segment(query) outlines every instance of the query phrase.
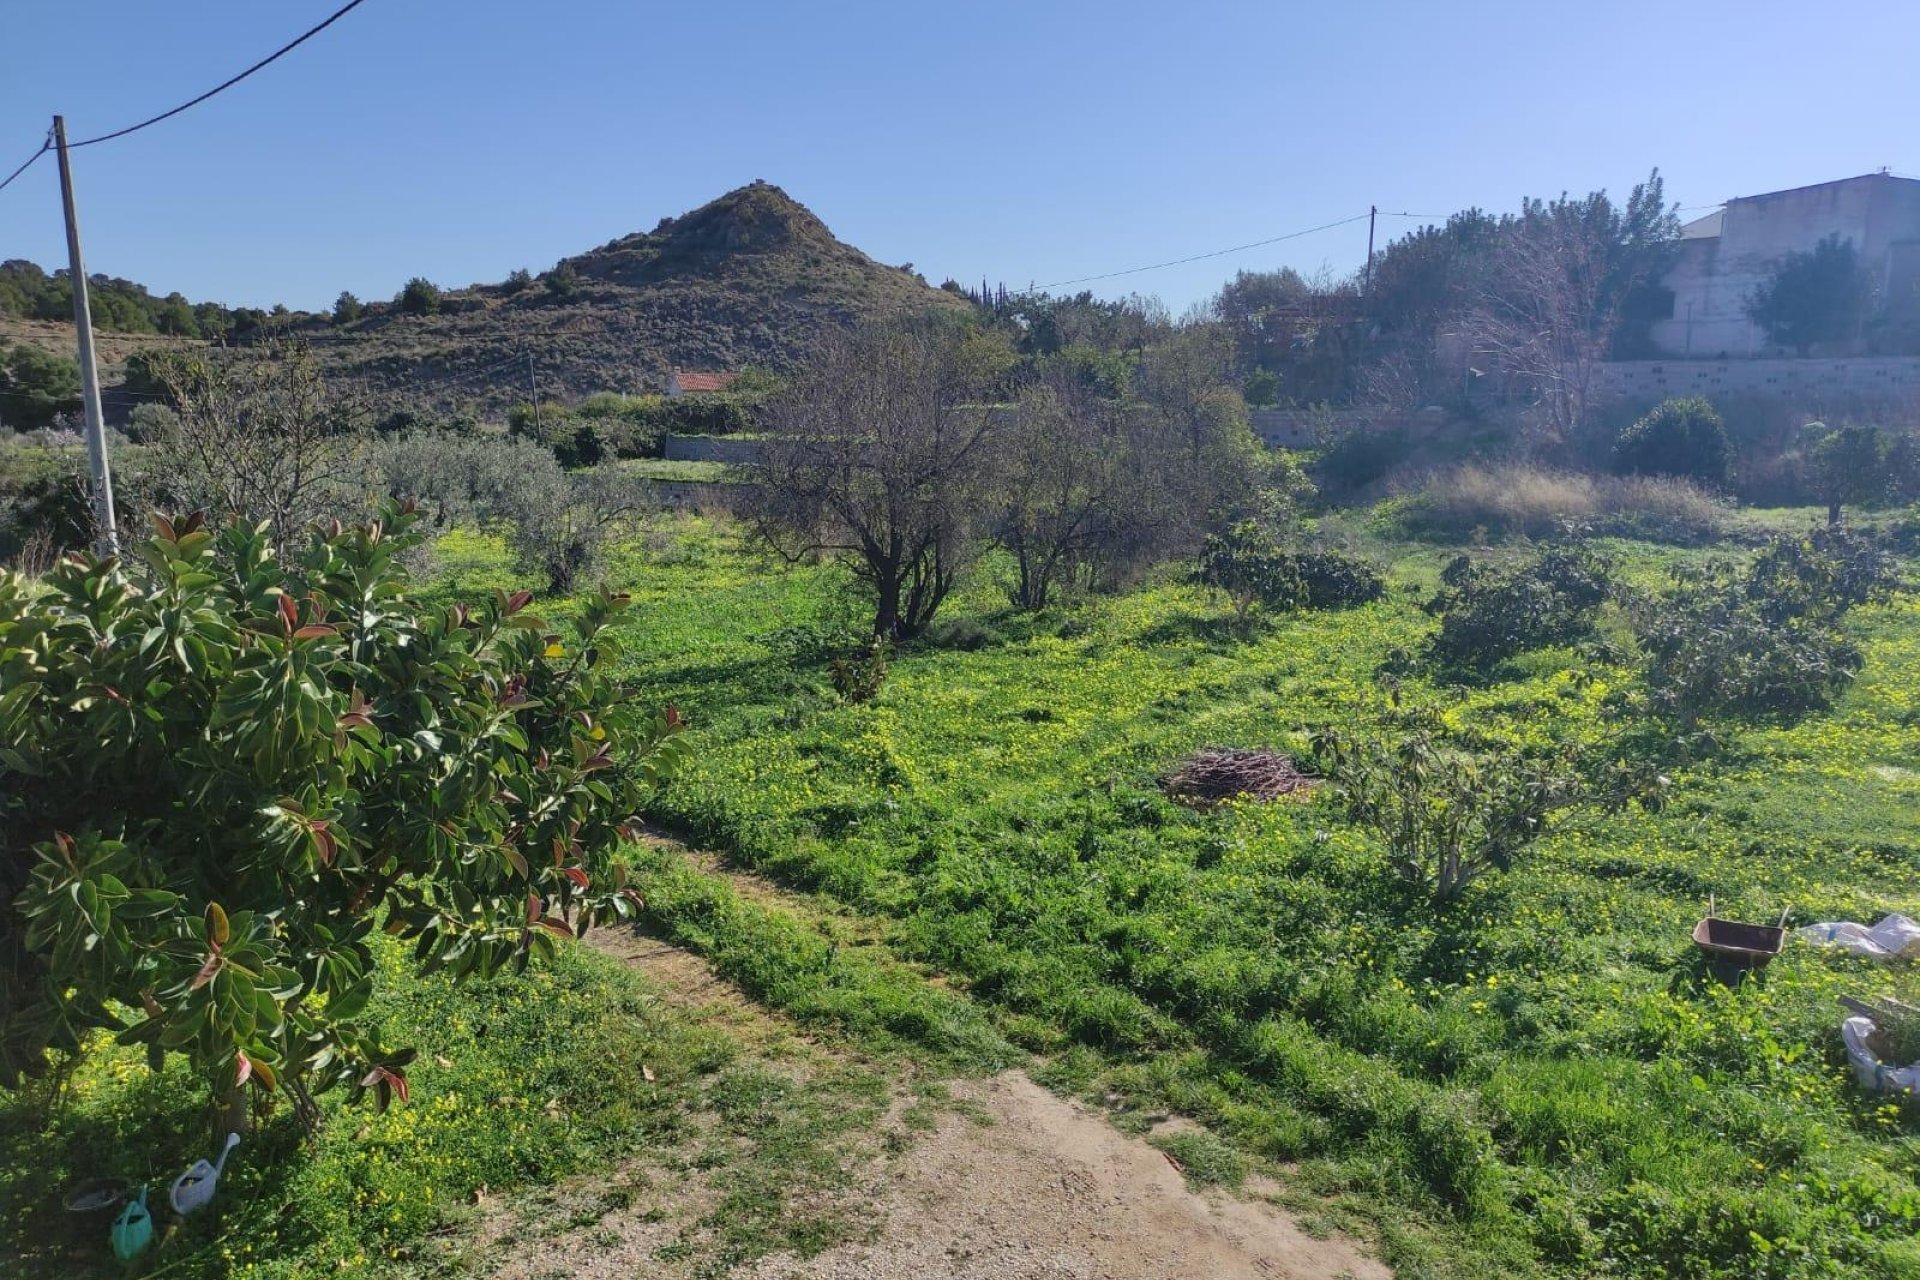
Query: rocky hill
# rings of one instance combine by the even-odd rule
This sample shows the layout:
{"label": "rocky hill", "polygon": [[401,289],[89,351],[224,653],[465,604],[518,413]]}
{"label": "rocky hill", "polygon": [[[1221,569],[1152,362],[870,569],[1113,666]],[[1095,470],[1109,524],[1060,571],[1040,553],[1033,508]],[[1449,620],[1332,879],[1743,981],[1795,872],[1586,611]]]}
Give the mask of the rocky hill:
{"label": "rocky hill", "polygon": [[660,389],[669,369],[736,369],[750,364],[780,369],[802,358],[821,330],[878,315],[966,304],[904,268],[883,266],[835,237],[818,217],[777,187],[758,180],[679,217],[565,260],[541,276],[447,292],[434,315],[405,314],[396,304],[375,304],[356,322],[337,326],[317,317],[299,326],[331,372],[378,390],[384,398],[418,407],[496,415],[528,394],[529,359],[543,398],[571,399],[602,390],[641,392]]}

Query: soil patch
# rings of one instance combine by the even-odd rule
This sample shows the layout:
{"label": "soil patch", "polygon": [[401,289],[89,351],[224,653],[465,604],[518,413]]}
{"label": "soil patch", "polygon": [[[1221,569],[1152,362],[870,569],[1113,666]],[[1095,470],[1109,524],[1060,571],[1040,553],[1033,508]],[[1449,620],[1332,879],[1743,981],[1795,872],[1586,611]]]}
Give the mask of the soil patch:
{"label": "soil patch", "polygon": [[1349,1239],[1315,1239],[1278,1206],[1217,1192],[1195,1193],[1162,1151],[1117,1131],[1099,1114],[1048,1091],[1017,1070],[985,1080],[954,1085],[955,1099],[978,1108],[974,1117],[947,1113],[927,1136],[892,1161],[876,1187],[881,1226],[871,1241],[842,1245],[806,1260],[774,1254],[738,1274],[758,1280],[1166,1280],[1180,1276],[1218,1280],[1390,1280],[1391,1272]]}

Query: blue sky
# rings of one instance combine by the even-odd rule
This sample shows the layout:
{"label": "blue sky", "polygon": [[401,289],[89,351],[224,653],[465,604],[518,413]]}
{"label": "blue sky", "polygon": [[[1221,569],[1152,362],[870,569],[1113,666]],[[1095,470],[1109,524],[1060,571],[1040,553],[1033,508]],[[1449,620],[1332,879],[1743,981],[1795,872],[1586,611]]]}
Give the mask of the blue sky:
{"label": "blue sky", "polygon": [[[1013,3],[639,4],[600,0],[369,0],[331,29],[250,80],[175,120],[74,156],[89,268],[228,303],[321,308],[342,288],[380,298],[417,273],[451,286],[533,269],[684,211],[755,177],[781,184],[846,239],[884,262],[1018,287],[1133,267],[1278,235],[1363,212],[1511,208],[1522,195],[1627,188],[1656,164],[1684,206],[1878,170],[1920,173],[1919,4],[1874,0],[1824,10],[1786,0],[1571,5],[1464,0],[1453,3]],[[332,11],[340,0],[0,1],[0,174],[31,152],[57,109],[76,138],[118,128],[208,89]],[[1101,282],[1098,293],[1155,292],[1177,311],[1213,292],[1237,267],[1353,270],[1365,256],[1365,222],[1262,250]],[[65,263],[54,166],[45,161],[0,195],[0,256]],[[71,74],[73,49],[88,51],[84,76]],[[1383,218],[1382,239],[1413,224]]]}

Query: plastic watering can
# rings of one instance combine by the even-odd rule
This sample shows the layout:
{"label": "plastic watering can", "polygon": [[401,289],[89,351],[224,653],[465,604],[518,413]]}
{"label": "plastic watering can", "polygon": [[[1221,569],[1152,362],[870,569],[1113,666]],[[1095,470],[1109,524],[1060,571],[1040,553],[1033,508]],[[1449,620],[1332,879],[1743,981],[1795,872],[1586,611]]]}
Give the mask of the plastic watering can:
{"label": "plastic watering can", "polygon": [[123,1261],[130,1261],[143,1252],[151,1243],[154,1232],[153,1220],[146,1205],[147,1187],[143,1185],[135,1198],[130,1200],[110,1228],[110,1243],[115,1256]]}
{"label": "plastic watering can", "polygon": [[239,1134],[229,1133],[217,1163],[211,1163],[204,1159],[198,1160],[172,1183],[168,1199],[175,1211],[184,1216],[202,1208],[212,1199],[228,1155],[241,1141]]}

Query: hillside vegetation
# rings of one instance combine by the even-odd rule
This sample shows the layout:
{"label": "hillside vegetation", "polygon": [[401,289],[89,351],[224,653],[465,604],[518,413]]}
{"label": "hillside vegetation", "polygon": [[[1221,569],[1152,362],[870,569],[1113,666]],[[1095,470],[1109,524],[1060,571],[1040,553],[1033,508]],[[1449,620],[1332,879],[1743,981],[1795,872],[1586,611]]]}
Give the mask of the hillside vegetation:
{"label": "hillside vegetation", "polygon": [[755,181],[680,217],[663,219],[651,232],[632,234],[563,261],[542,276],[446,293],[433,314],[411,315],[392,305],[373,307],[358,321],[333,327],[317,320],[305,327],[329,370],[424,407],[463,405],[495,417],[528,395],[526,356],[531,355],[544,398],[574,399],[602,390],[634,392],[658,389],[669,369],[789,368],[809,354],[823,328],[923,309],[965,311],[964,301],[931,287],[907,269],[883,266],[835,237],[818,217],[775,185]]}

